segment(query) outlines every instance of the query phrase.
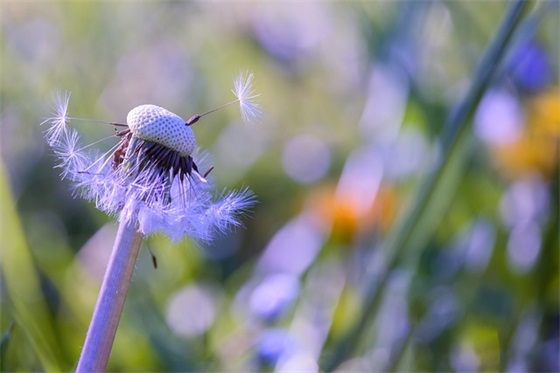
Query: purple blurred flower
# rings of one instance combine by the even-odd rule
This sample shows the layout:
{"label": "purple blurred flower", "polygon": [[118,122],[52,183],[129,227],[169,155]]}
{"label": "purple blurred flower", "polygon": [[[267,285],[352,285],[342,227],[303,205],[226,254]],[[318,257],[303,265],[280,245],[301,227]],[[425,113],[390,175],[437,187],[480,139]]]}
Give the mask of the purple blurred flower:
{"label": "purple blurred flower", "polygon": [[532,41],[520,44],[514,52],[511,59],[509,68],[512,78],[519,88],[525,91],[532,92],[539,91],[545,88],[550,84],[552,77],[551,65],[547,53],[539,43]]}
{"label": "purple blurred flower", "polygon": [[268,366],[273,366],[282,359],[285,359],[295,352],[296,348],[296,341],[288,332],[282,329],[271,329],[263,332],[258,339],[256,347],[258,357],[261,363]]}
{"label": "purple blurred flower", "polygon": [[476,112],[474,120],[475,122],[474,130],[476,135],[485,142],[493,145],[497,145],[513,143],[521,136],[523,129],[523,124],[525,120],[524,113],[519,101],[516,96],[504,90],[489,90],[484,96]]}
{"label": "purple blurred flower", "polygon": [[267,277],[255,288],[251,296],[250,301],[251,310],[257,315],[268,321],[273,321],[278,318],[290,307],[297,297],[299,293],[299,281],[296,275],[289,274],[275,274]]}

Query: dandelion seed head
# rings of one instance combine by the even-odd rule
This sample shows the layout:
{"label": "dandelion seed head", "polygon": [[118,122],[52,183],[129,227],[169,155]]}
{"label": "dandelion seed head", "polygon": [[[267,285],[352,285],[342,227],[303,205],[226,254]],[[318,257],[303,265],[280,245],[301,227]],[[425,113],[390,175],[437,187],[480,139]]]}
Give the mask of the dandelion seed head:
{"label": "dandelion seed head", "polygon": [[140,105],[131,110],[127,116],[127,123],[132,133],[140,139],[154,142],[165,146],[178,152],[185,157],[192,154],[196,146],[196,142],[193,130],[185,124],[185,121],[177,115],[163,108],[153,105]]}
{"label": "dandelion seed head", "polygon": [[238,100],[243,121],[247,123],[256,123],[263,117],[263,113],[259,105],[254,102],[253,99],[259,96],[255,92],[253,84],[254,75],[251,73],[244,73],[237,76],[234,81],[234,88],[232,91]]}
{"label": "dandelion seed head", "polygon": [[[254,202],[253,194],[247,190],[230,192],[218,197],[214,196],[214,185],[205,178],[212,169],[202,165],[203,161],[197,152],[194,133],[187,123],[177,115],[163,108],[153,105],[141,105],[128,112],[126,125],[114,122],[104,122],[110,125],[125,127],[115,134],[121,140],[105,153],[101,154],[90,145],[82,146],[77,130],[67,127],[68,119],[85,120],[80,118],[70,118],[67,113],[70,93],[56,95],[53,115],[41,124],[49,124],[46,134],[47,141],[59,160],[57,165],[61,170],[62,177],[71,181],[75,190],[80,196],[94,202],[97,208],[117,218],[122,223],[134,222],[142,234],[164,233],[176,242],[187,235],[196,241],[209,242],[217,235],[241,224],[240,217]],[[243,116],[255,116],[255,105],[249,101],[254,97],[250,83],[252,75],[247,83],[238,82]]]}

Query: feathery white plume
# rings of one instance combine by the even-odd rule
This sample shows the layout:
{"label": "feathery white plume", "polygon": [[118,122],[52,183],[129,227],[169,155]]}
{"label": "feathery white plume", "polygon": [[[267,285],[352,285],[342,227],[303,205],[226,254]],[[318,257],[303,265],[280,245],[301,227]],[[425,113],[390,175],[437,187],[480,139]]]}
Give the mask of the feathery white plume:
{"label": "feathery white plume", "polygon": [[256,94],[253,85],[254,74],[246,72],[237,76],[234,81],[234,88],[232,91],[238,99],[243,120],[247,123],[255,123],[264,116],[260,106],[252,100],[260,95]]}

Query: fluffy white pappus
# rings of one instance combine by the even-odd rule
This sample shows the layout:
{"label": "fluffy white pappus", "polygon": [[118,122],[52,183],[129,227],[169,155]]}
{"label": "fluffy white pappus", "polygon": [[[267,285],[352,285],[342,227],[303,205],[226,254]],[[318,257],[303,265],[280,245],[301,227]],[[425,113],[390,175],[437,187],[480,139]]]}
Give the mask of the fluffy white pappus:
{"label": "fluffy white pappus", "polygon": [[254,204],[254,196],[249,190],[230,192],[227,196],[213,200],[207,200],[190,206],[190,214],[185,214],[183,208],[173,208],[169,206],[161,206],[157,210],[141,201],[137,216],[141,230],[155,232],[164,232],[174,241],[180,240],[183,236],[187,235],[197,241],[208,243],[217,235],[227,233],[231,228],[241,226],[240,216]]}
{"label": "fluffy white pappus", "polygon": [[50,117],[46,118],[40,125],[50,124],[45,133],[45,136],[48,144],[52,146],[58,141],[66,130],[67,130],[66,125],[68,118],[68,108],[70,96],[70,92],[66,91],[62,92],[56,92],[53,98],[52,112]]}
{"label": "fluffy white pappus", "polygon": [[236,227],[241,225],[239,218],[240,213],[246,212],[256,201],[252,192],[247,189],[239,191],[234,191],[223,195],[205,211],[204,217],[208,225],[214,228],[217,232],[226,233],[232,226]]}
{"label": "fluffy white pappus", "polygon": [[87,158],[79,150],[79,136],[77,131],[66,129],[61,132],[58,138],[52,138],[55,140],[53,148],[58,162],[55,166],[55,168],[61,168],[61,178],[64,179],[68,177],[72,170],[84,168],[87,162]]}
{"label": "fluffy white pappus", "polygon": [[260,95],[255,93],[253,82],[254,77],[253,73],[246,72],[238,75],[234,80],[234,88],[232,91],[237,98],[239,102],[240,111],[244,122],[249,123],[256,123],[262,118],[263,114],[261,107],[253,101],[257,97]]}
{"label": "fluffy white pappus", "polygon": [[67,113],[69,94],[56,95],[57,113],[46,120],[43,124],[49,124],[46,134],[47,141],[53,149],[58,161],[56,167],[61,169],[61,177],[72,182],[72,186],[81,197],[94,202],[97,208],[115,217],[121,222],[132,222],[137,224],[139,231],[146,235],[161,233],[168,235],[173,241],[179,241],[186,235],[194,240],[209,243],[216,235],[227,232],[231,228],[241,225],[240,216],[255,203],[252,193],[248,190],[236,191],[216,196],[214,185],[197,171],[209,169],[198,160],[196,152],[193,156],[197,161],[197,165],[177,169],[177,156],[173,153],[171,167],[162,166],[162,159],[148,158],[150,144],[145,141],[136,139],[131,132],[126,155],[117,162],[116,157],[123,140],[104,153],[97,152],[92,145],[81,146],[78,132],[73,128],[69,128],[68,122],[82,119],[69,117]]}

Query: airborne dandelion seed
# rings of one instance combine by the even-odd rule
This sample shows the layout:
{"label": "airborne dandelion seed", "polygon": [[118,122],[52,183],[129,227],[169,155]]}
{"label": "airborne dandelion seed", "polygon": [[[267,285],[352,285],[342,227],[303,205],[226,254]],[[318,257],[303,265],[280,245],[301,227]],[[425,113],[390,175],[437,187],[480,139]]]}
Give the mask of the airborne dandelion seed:
{"label": "airborne dandelion seed", "polygon": [[262,112],[259,106],[253,102],[253,99],[260,96],[254,92],[253,81],[254,75],[247,72],[238,76],[234,81],[234,87],[233,92],[239,101],[241,113],[244,121],[248,123],[253,123],[259,120],[262,116]]}
{"label": "airborne dandelion seed", "polygon": [[[227,231],[229,227],[240,225],[239,215],[254,203],[252,193],[246,189],[227,193],[215,199],[213,186],[206,178],[212,168],[204,170],[197,162],[196,139],[190,126],[204,116],[225,106],[238,103],[244,121],[253,122],[263,114],[260,107],[254,103],[253,74],[244,74],[235,79],[233,92],[238,99],[216,109],[192,117],[186,121],[166,109],[153,105],[141,105],[131,110],[127,116],[127,123],[105,122],[71,117],[68,113],[70,93],[60,93],[56,95],[54,113],[41,124],[49,124],[45,134],[47,142],[53,149],[58,159],[57,167],[61,169],[61,178],[70,180],[82,197],[94,201],[99,209],[109,214],[118,216],[119,222],[133,222],[138,225],[138,230],[145,235],[158,232],[166,233],[175,241],[187,235],[196,240],[209,241],[218,233]],[[91,148],[93,144],[81,146],[77,129],[67,127],[71,121],[101,122],[112,125],[119,129],[116,136],[121,140],[107,152],[101,155]]]}

